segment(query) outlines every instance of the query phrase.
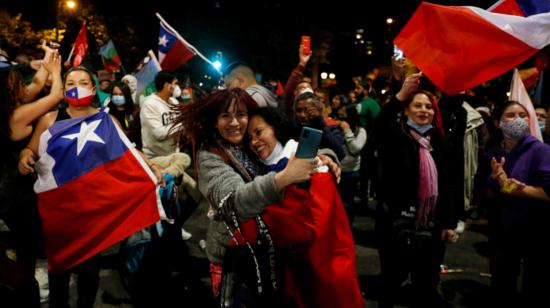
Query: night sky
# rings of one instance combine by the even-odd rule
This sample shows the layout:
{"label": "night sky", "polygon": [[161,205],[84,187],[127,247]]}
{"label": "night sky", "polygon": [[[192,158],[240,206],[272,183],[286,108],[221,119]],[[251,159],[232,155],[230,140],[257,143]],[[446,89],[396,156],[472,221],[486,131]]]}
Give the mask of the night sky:
{"label": "night sky", "polygon": [[[131,25],[136,31],[138,39],[136,44],[141,52],[137,55],[126,55],[124,46],[117,48],[126,66],[132,69],[149,48],[156,52],[159,23],[153,12],[159,12],[170,25],[207,57],[211,57],[218,50],[222,51],[224,64],[241,59],[266,76],[284,80],[298,61],[297,51],[301,35],[311,35],[314,50],[325,37],[331,37],[330,53],[326,56],[330,63],[324,63],[320,69],[333,71],[339,76],[350,76],[356,74],[365,74],[369,69],[389,63],[391,55],[391,42],[421,1],[413,0],[386,0],[376,1],[377,10],[373,8],[375,1],[362,1],[340,0],[331,5],[322,4],[318,1],[243,1],[231,0],[177,1],[153,0],[146,5],[133,1],[89,1],[100,14],[106,17],[109,33],[124,34],[124,26]],[[31,22],[35,28],[53,28],[55,21],[55,1],[0,0],[0,7],[7,8],[12,15],[18,12],[23,13],[23,18]],[[372,42],[374,50],[372,57],[360,52],[354,42],[356,29],[364,29],[365,39]],[[434,3],[457,5],[473,5],[486,8],[495,1],[439,1]],[[208,70],[197,56],[189,65]],[[385,23],[385,19],[390,16],[397,20],[390,28]]]}

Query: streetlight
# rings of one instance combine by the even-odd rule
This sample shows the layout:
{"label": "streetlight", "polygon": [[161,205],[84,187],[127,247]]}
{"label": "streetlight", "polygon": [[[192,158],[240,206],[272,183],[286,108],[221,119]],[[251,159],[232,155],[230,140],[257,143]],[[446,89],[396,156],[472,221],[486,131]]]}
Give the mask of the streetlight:
{"label": "streetlight", "polygon": [[60,17],[63,7],[64,3],[68,10],[73,10],[75,9],[77,5],[76,1],[70,0],[57,0],[56,21],[56,28],[55,39],[59,44],[59,35]]}

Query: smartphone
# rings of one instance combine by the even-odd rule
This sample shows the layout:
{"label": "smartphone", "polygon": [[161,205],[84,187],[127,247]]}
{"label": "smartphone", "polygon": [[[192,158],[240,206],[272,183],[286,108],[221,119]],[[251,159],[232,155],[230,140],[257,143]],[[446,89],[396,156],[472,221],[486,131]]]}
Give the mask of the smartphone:
{"label": "smartphone", "polygon": [[308,127],[303,127],[302,129],[298,146],[295,156],[298,158],[312,158],[316,157],[318,151],[322,136],[323,132],[319,130]]}
{"label": "smartphone", "polygon": [[301,39],[301,45],[303,46],[303,50],[304,54],[308,55],[311,54],[311,40],[310,36],[302,36]]}
{"label": "smartphone", "polygon": [[396,60],[400,60],[404,58],[403,50],[399,49],[395,44],[393,48],[394,50],[394,57]]}

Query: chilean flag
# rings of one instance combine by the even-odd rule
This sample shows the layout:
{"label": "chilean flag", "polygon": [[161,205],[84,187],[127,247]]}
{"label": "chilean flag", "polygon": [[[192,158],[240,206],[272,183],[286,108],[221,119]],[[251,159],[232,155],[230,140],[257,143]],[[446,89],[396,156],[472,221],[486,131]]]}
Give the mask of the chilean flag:
{"label": "chilean flag", "polygon": [[158,56],[159,62],[163,70],[172,71],[176,69],[187,62],[197,54],[196,49],[188,43],[171,27],[165,21],[161,19],[160,24],[160,29],[158,47]]}
{"label": "chilean flag", "polygon": [[89,105],[92,101],[95,95],[94,95],[93,91],[87,88],[79,87],[76,86],[71,89],[67,90],[65,93],[65,100],[70,103],[74,105]]}
{"label": "chilean flag", "polygon": [[529,16],[549,12],[550,10],[550,1],[546,0],[499,0],[487,10],[496,13],[506,14],[520,16]]}
{"label": "chilean flag", "polygon": [[124,134],[107,113],[101,111],[87,117],[75,118],[56,122],[40,136],[39,154],[40,158],[36,164],[38,178],[34,186],[35,191],[38,195],[38,205],[43,224],[43,229],[49,270],[53,272],[68,270],[135,232],[157,222],[161,216],[165,217],[156,187],[156,178]]}
{"label": "chilean flag", "polygon": [[502,74],[525,61],[541,49],[550,43],[550,13],[545,13],[523,17],[494,13],[475,7],[443,6],[422,2],[416,11],[396,38],[394,42],[417,67],[436,85],[449,95],[453,95],[478,85]]}

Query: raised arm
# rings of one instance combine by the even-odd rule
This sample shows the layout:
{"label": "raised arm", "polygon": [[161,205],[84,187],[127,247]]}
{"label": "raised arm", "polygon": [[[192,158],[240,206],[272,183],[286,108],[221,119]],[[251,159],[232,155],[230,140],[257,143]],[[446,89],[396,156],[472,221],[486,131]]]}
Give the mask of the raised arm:
{"label": "raised arm", "polygon": [[37,119],[55,107],[63,98],[63,86],[61,76],[61,57],[54,53],[51,61],[44,62],[43,65],[48,72],[52,75],[52,87],[50,93],[46,96],[37,100],[34,102],[18,106],[10,119],[10,123],[11,133],[10,138],[14,141],[22,140],[32,133],[32,123]]}
{"label": "raised arm", "polygon": [[50,62],[58,55],[58,51],[56,49],[52,49],[46,45],[46,41],[44,40],[41,47],[45,53],[43,60],[35,60],[31,62],[31,67],[37,71],[31,83],[26,88],[25,95],[23,99],[23,103],[28,103],[34,101],[44,86],[48,77],[49,73],[44,64]]}

